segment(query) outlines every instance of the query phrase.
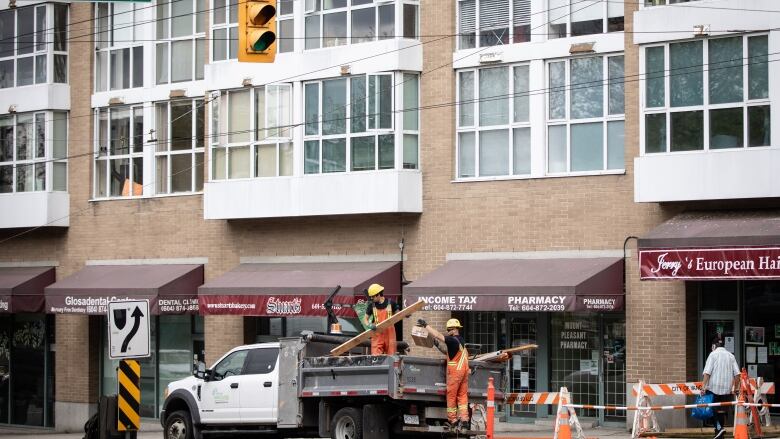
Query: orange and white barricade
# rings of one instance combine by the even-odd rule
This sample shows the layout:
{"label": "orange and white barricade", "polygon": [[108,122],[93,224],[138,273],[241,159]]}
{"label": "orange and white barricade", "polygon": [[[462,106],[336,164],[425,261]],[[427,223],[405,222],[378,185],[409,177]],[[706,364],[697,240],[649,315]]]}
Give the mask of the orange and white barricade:
{"label": "orange and white barricade", "polygon": [[571,400],[570,395],[566,387],[561,387],[559,394],[556,415],[555,427],[553,439],[572,439],[571,432],[571,427],[574,426],[577,434],[577,439],[586,439],[578,419],[574,408],[571,407]]}
{"label": "orange and white barricade", "polygon": [[[660,429],[655,412],[652,410],[638,410],[635,414],[632,426],[632,439],[636,439],[645,433],[659,433]],[[638,384],[633,389],[633,395],[637,397],[635,407],[650,407],[651,403],[649,393],[657,395],[661,392],[670,391],[674,391],[666,385],[659,385],[647,384],[641,379]],[[657,386],[665,386],[663,387],[655,387]]]}
{"label": "orange and white barricade", "polygon": [[748,401],[748,402],[756,404],[761,404],[758,411],[760,419],[763,421],[763,426],[767,427],[771,426],[771,417],[769,409],[766,405],[768,401],[767,395],[771,394],[775,394],[775,384],[772,382],[764,382],[762,377],[750,378],[749,382],[752,389],[752,400]]}

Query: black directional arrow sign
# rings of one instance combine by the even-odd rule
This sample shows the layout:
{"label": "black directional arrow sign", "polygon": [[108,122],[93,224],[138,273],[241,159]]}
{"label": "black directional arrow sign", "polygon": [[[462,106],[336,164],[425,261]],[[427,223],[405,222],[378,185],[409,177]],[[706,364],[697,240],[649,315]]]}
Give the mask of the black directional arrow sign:
{"label": "black directional arrow sign", "polygon": [[141,358],[150,356],[149,304],[147,300],[134,301],[110,302],[108,309],[108,327],[110,346],[109,357],[113,359]]}

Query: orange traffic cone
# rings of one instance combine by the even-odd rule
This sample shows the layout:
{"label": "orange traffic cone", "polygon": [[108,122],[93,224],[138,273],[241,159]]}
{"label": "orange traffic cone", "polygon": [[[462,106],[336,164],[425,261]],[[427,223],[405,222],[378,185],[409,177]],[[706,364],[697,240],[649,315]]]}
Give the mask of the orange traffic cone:
{"label": "orange traffic cone", "polygon": [[739,404],[736,405],[735,410],[734,435],[734,439],[749,439],[748,424],[748,417],[746,409],[742,404],[744,401],[744,397],[741,396],[739,400]]}
{"label": "orange traffic cone", "polygon": [[568,399],[562,395],[559,400],[554,437],[553,439],[571,439],[571,430],[569,420],[569,412],[567,407],[563,405],[569,404]]}

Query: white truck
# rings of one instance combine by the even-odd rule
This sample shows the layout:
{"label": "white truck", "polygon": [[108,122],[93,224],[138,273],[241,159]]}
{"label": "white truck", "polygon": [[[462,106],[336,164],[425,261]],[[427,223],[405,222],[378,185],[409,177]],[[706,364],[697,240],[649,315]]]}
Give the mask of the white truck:
{"label": "white truck", "polygon": [[333,357],[327,355],[337,341],[334,337],[304,332],[300,337],[284,338],[280,342],[240,346],[230,350],[208,370],[200,363],[193,376],[168,384],[160,418],[166,439],[200,439],[206,435],[263,434],[268,437],[327,437],[342,439],[385,439],[406,434],[417,436],[424,434],[473,436],[484,434],[484,411],[489,376],[494,378],[497,402],[503,399],[504,365],[470,360],[469,398],[472,414],[471,426],[459,432],[450,431],[446,421],[446,384],[444,359],[401,355],[381,356],[363,355],[362,347],[355,349],[347,356]]}

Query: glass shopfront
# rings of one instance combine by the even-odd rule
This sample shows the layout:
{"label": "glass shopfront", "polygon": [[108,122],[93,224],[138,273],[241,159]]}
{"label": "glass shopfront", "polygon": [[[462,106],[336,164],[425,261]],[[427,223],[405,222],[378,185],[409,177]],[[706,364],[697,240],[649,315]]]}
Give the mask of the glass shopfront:
{"label": "glass shopfront", "polygon": [[49,349],[54,339],[54,322],[52,316],[40,314],[16,314],[0,316],[0,423],[44,427],[53,426],[54,353]]}
{"label": "glass shopfront", "polygon": [[[698,316],[699,338],[698,378],[699,378],[714,339],[721,337],[725,342],[725,348],[733,352],[740,367],[744,367],[751,377],[761,377],[767,382],[777,382],[780,378],[780,281],[708,281],[706,282],[689,282],[688,288],[694,288],[698,294],[699,308]],[[768,403],[778,403],[777,395],[768,395]],[[772,414],[780,414],[780,409],[772,408]]]}
{"label": "glass shopfront", "polygon": [[[157,418],[164,399],[163,392],[170,382],[190,376],[195,358],[202,360],[204,347],[203,317],[199,316],[183,315],[164,315],[151,318],[150,357],[138,360],[141,366],[141,417]],[[103,338],[101,377],[101,390],[104,395],[117,394],[117,374],[118,360],[108,359],[108,341],[105,332]]]}
{"label": "glass shopfront", "polygon": [[[625,368],[626,330],[624,313],[533,313],[471,312],[452,314],[464,321],[466,340],[471,349],[484,353],[508,347],[531,343],[538,344],[539,348],[516,355],[507,363],[510,392],[533,392],[556,391],[565,386],[572,394],[573,402],[584,404],[624,405],[626,396]],[[554,409],[546,406],[514,406],[504,407],[510,421],[521,421],[525,418],[545,417],[553,414]],[[603,422],[625,422],[625,413],[611,411],[578,410],[579,416],[595,418]]]}

